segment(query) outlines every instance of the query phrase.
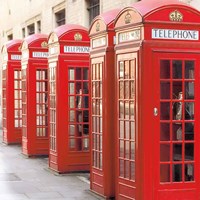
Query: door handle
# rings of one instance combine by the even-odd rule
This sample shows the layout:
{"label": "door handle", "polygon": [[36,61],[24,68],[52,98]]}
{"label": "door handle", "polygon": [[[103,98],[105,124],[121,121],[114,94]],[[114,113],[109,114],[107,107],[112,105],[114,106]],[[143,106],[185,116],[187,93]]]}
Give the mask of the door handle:
{"label": "door handle", "polygon": [[158,115],[158,108],[155,107],[153,110],[155,110],[153,112],[155,117],[156,116]]}

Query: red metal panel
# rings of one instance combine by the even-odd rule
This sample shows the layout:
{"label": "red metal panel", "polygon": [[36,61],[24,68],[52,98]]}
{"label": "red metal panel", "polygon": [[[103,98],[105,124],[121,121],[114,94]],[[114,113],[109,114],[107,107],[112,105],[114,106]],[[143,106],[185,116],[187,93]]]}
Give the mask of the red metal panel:
{"label": "red metal panel", "polygon": [[21,40],[11,40],[3,46],[2,51],[3,59],[3,63],[2,69],[3,67],[2,88],[2,98],[3,124],[3,140],[6,144],[21,143],[21,88],[21,51],[20,53]]}
{"label": "red metal panel", "polygon": [[[199,137],[192,139],[187,137],[182,133],[186,131],[187,124],[191,124],[200,117],[196,112],[195,119],[187,119],[181,121],[182,131],[177,133],[180,139],[180,135],[184,135],[184,139],[179,140],[174,139],[174,131],[179,125],[171,118],[171,122],[159,117],[165,114],[170,110],[170,116],[173,115],[171,107],[173,103],[166,99],[162,99],[169,89],[167,83],[171,84],[170,91],[176,93],[181,88],[185,88],[194,84],[199,88],[199,80],[190,80],[186,78],[181,79],[181,81],[177,78],[164,78],[160,79],[160,64],[161,60],[171,59],[171,63],[181,59],[183,72],[179,72],[185,74],[186,70],[185,66],[190,62],[193,63],[198,72],[199,63],[199,29],[199,12],[191,7],[178,1],[142,1],[135,3],[130,7],[124,8],[118,15],[115,22],[115,28],[117,37],[116,54],[116,67],[119,67],[120,61],[129,56],[133,59],[135,54],[139,54],[135,58],[139,59],[136,66],[138,77],[136,84],[136,120],[137,118],[136,127],[136,184],[123,179],[120,169],[124,162],[117,163],[117,190],[116,199],[141,199],[147,200],[172,199],[199,199],[199,159],[193,155],[200,155],[199,150],[195,148],[194,142],[198,147]],[[166,34],[167,30],[171,35],[171,32],[176,31],[181,34],[191,32],[197,36],[187,37],[172,37]],[[185,106],[189,104],[193,105],[194,98],[187,99],[184,95],[185,100],[181,100]],[[119,138],[117,146],[119,156],[121,152],[120,147],[124,144],[122,138]],[[170,139],[163,136],[163,128],[166,132],[167,127],[170,134]],[[198,93],[195,98],[195,110],[199,108]],[[177,156],[173,156],[178,153],[184,160],[177,160]],[[198,132],[199,127],[196,123],[195,132]],[[155,34],[154,29],[158,30],[160,35]],[[117,134],[121,129],[118,128]],[[158,60],[155,63],[153,59]],[[180,101],[175,99],[171,101]],[[193,149],[196,153],[193,154]],[[194,175],[196,177],[194,182]],[[134,192],[131,192],[132,188]]]}
{"label": "red metal panel", "polygon": [[50,101],[49,119],[50,141],[50,152],[49,167],[53,170],[62,173],[77,171],[89,171],[90,167],[89,146],[89,132],[90,124],[88,120],[88,116],[89,112],[88,103],[90,95],[88,92],[87,87],[89,87],[89,41],[87,29],[78,25],[68,24],[56,28],[50,35],[48,40],[50,57],[49,58],[49,74],[50,78],[49,85],[50,91],[49,95]]}
{"label": "red metal panel", "polygon": [[48,111],[47,112],[48,97],[47,99],[48,91],[48,75],[47,70],[48,66],[47,59],[48,54],[47,43],[47,35],[41,34],[35,34],[25,38],[22,47],[22,88],[23,103],[22,107],[23,111],[23,117],[22,121],[23,125],[22,150],[23,154],[28,156],[47,155],[49,154],[48,123],[47,117]]}
{"label": "red metal panel", "polygon": [[115,166],[115,143],[116,143],[114,118],[115,114],[115,83],[114,79],[115,75],[114,58],[114,39],[115,35],[113,27],[113,23],[115,18],[119,11],[118,9],[116,10],[112,10],[101,15],[96,17],[93,22],[90,28],[91,48],[91,57],[90,55],[91,65],[91,114],[91,143],[92,147],[91,156],[92,163],[91,164],[91,190],[96,193],[100,194],[106,198],[111,198],[115,196],[115,175],[116,171]]}

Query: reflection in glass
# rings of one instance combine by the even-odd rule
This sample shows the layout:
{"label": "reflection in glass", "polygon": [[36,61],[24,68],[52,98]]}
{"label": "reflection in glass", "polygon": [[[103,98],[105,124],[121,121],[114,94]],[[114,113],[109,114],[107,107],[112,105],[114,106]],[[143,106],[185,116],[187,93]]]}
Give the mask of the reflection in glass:
{"label": "reflection in glass", "polygon": [[160,78],[163,79],[169,79],[170,77],[170,60],[161,60],[160,63]]}
{"label": "reflection in glass", "polygon": [[194,61],[185,61],[185,79],[194,79],[195,75],[194,72]]}
{"label": "reflection in glass", "polygon": [[130,81],[130,99],[133,99],[134,101],[135,97],[135,81]]}
{"label": "reflection in glass", "polygon": [[75,148],[75,139],[70,139],[69,143],[70,141],[69,147],[71,148]]}
{"label": "reflection in glass", "polygon": [[129,161],[125,160],[125,174],[124,178],[129,178]]}
{"label": "reflection in glass", "polygon": [[181,141],[183,138],[183,134],[182,136],[183,132],[182,129],[183,131],[182,124],[180,123],[173,123],[172,128],[172,137],[173,141]]}
{"label": "reflection in glass", "polygon": [[135,180],[135,162],[131,162],[130,164],[131,170],[131,180]]}
{"label": "reflection in glass", "polygon": [[135,141],[135,122],[130,122],[130,134],[131,140]]}
{"label": "reflection in glass", "polygon": [[129,95],[129,89],[130,91],[129,85],[129,81],[125,81],[124,84],[124,91],[125,89],[124,94],[125,97],[123,98],[128,99],[130,98]]}
{"label": "reflection in glass", "polygon": [[129,119],[129,102],[127,101],[125,101],[125,119]]}
{"label": "reflection in glass", "polygon": [[135,116],[134,103],[133,101],[130,101],[130,118],[131,120],[135,120]]}
{"label": "reflection in glass", "polygon": [[74,91],[75,87],[74,89],[74,83],[69,83],[69,94],[75,94],[75,89]]}
{"label": "reflection in glass", "polygon": [[160,144],[160,161],[164,162],[165,161],[170,161],[170,144]]}
{"label": "reflection in glass", "polygon": [[74,110],[70,110],[69,113],[69,118],[70,122],[74,122],[75,120],[75,111]]}
{"label": "reflection in glass", "polygon": [[70,125],[69,128],[69,134],[70,136],[74,136],[75,134],[75,125]]}
{"label": "reflection in glass", "polygon": [[125,102],[121,101],[119,103],[119,118],[123,119],[124,117],[124,113],[125,115],[124,110],[124,103]]}
{"label": "reflection in glass", "polygon": [[125,61],[125,79],[129,79],[129,61]]}
{"label": "reflection in glass", "polygon": [[99,79],[102,80],[102,72],[103,74],[102,69],[102,62],[99,66]]}
{"label": "reflection in glass", "polygon": [[121,61],[119,64],[119,78],[122,79],[124,78],[124,62]]}
{"label": "reflection in glass", "polygon": [[130,69],[130,79],[135,79],[135,62],[137,61],[134,60],[129,61],[131,62]]}
{"label": "reflection in glass", "polygon": [[179,97],[180,92],[184,91],[183,90],[182,85],[182,81],[174,81],[173,84],[172,88],[173,86],[172,90],[173,88],[173,99],[178,99]]}
{"label": "reflection in glass", "polygon": [[189,164],[185,164],[185,181],[194,181],[194,164],[192,163],[187,163]]}
{"label": "reflection in glass", "polygon": [[185,119],[188,120],[193,120],[194,118],[194,102],[185,102]]}
{"label": "reflection in glass", "polygon": [[182,60],[174,60],[172,61],[173,71],[173,79],[182,79]]}
{"label": "reflection in glass", "polygon": [[120,133],[120,138],[123,139],[124,137],[124,121],[119,121],[120,132],[119,135]]}
{"label": "reflection in glass", "polygon": [[120,99],[124,99],[124,83],[125,82],[121,81],[119,83],[119,97]]}
{"label": "reflection in glass", "polygon": [[120,157],[124,157],[124,142],[125,141],[121,140],[120,141],[119,147],[120,146],[119,150],[120,152],[119,153]]}
{"label": "reflection in glass", "polygon": [[194,82],[185,82],[185,99],[194,99]]}
{"label": "reflection in glass", "polygon": [[131,160],[135,160],[135,142],[131,142],[131,155],[130,153],[131,157]]}
{"label": "reflection in glass", "polygon": [[119,172],[120,176],[120,177],[124,177],[124,160],[119,159],[121,160],[119,160],[119,164],[120,174]]}
{"label": "reflection in glass", "polygon": [[185,123],[185,140],[194,140],[194,123]]}

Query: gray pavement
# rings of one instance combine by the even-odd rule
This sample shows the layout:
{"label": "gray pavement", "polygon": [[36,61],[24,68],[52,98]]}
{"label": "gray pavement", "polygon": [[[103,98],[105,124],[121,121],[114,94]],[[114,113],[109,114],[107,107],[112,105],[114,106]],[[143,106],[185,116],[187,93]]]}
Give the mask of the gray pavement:
{"label": "gray pavement", "polygon": [[98,196],[94,194],[89,191],[89,174],[85,173],[81,173],[60,175],[52,172],[48,169],[48,158],[27,158],[21,154],[21,145],[6,145],[2,143],[2,132],[0,129],[0,200],[47,200],[90,200],[103,199]]}

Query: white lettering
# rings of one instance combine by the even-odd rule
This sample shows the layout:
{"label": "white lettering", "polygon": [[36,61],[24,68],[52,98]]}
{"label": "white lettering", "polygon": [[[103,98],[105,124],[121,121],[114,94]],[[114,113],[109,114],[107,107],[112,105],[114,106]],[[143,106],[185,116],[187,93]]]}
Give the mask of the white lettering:
{"label": "white lettering", "polygon": [[11,60],[21,60],[21,55],[11,55]]}
{"label": "white lettering", "polygon": [[155,39],[168,39],[185,40],[199,40],[199,31],[193,30],[181,30],[165,29],[152,29],[152,38]]}
{"label": "white lettering", "polygon": [[140,34],[141,36],[140,29],[138,29],[128,32],[119,33],[119,43],[125,42],[133,40],[140,40]]}
{"label": "white lettering", "polygon": [[92,48],[96,48],[99,47],[107,45],[106,44],[106,37],[102,37],[100,38],[99,38],[92,40]]}
{"label": "white lettering", "polygon": [[64,46],[64,53],[89,53],[90,51],[90,47],[84,46]]}
{"label": "white lettering", "polygon": [[48,52],[33,52],[32,55],[32,57],[37,58],[47,58],[48,56]]}

